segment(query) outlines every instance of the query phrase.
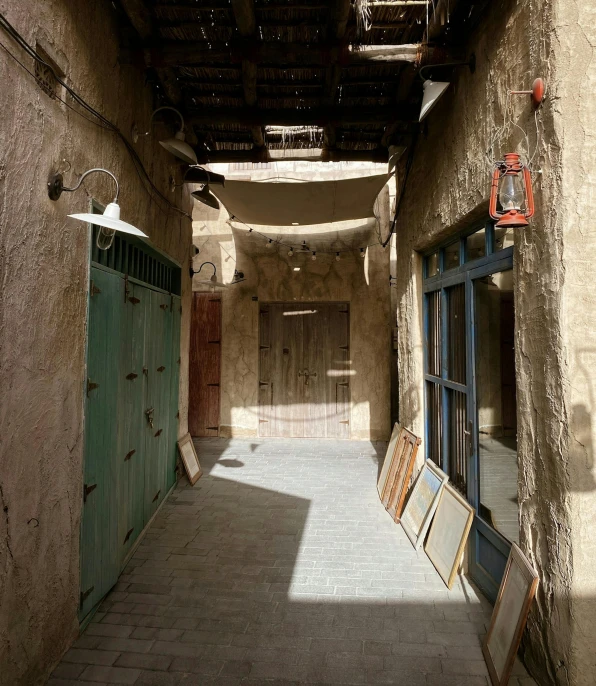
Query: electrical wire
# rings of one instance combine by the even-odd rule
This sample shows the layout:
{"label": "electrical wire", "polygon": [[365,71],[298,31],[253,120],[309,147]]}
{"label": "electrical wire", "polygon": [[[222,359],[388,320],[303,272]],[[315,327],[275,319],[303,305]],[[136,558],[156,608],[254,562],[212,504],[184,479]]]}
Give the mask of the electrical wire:
{"label": "electrical wire", "polygon": [[[149,195],[154,194],[171,209],[192,220],[191,215],[170,201],[157,187],[146,170],[140,157],[132,145],[117,126],[88,103],[56,73],[54,67],[43,59],[35,50],[11,24],[1,12],[0,14],[0,27],[31,57],[36,61],[49,69],[56,81],[66,90],[76,103],[98,121],[87,117],[61,98],[56,96],[58,100],[88,121],[116,134],[124,145],[131,159],[142,186]],[[0,43],[1,47],[29,74],[38,82],[35,76],[5,45]],[[165,211],[157,206],[160,211]]]}

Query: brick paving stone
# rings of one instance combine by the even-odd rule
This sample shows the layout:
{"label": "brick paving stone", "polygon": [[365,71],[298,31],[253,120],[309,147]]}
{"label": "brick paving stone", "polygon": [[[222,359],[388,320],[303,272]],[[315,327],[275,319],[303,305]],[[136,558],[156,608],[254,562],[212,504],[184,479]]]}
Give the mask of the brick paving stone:
{"label": "brick paving stone", "polygon": [[[129,563],[115,590],[106,598],[85,632],[55,671],[47,686],[100,683],[145,686],[278,686],[358,684],[390,684],[397,686],[490,686],[480,648],[490,617],[491,607],[468,579],[458,577],[452,590],[447,590],[423,550],[415,551],[400,526],[395,524],[380,504],[375,483],[386,444],[348,441],[261,439],[200,439],[196,444],[204,474],[193,488],[183,479],[163,506]],[[535,686],[517,661],[510,686]]]}

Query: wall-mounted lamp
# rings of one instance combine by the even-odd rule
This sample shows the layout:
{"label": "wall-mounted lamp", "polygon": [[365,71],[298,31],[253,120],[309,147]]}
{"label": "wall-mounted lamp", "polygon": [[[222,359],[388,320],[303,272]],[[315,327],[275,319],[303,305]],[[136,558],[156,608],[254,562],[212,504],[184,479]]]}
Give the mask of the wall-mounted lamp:
{"label": "wall-mounted lamp", "polygon": [[468,60],[464,62],[457,62],[433,65],[428,65],[420,69],[419,75],[423,82],[424,94],[419,119],[420,122],[426,117],[450,84],[450,82],[433,81],[429,78],[425,78],[425,73],[431,70],[442,68],[465,66],[469,67],[471,73],[475,73],[476,59],[473,53]]}
{"label": "wall-mounted lamp", "polygon": [[111,247],[116,231],[144,237],[148,236],[132,225],[120,220],[120,207],[117,202],[119,194],[119,185],[117,179],[110,171],[100,168],[94,168],[83,173],[74,187],[65,187],[63,183],[63,176],[59,173],[52,174],[48,181],[48,195],[51,200],[57,201],[63,192],[72,192],[77,190],[88,175],[97,172],[108,174],[114,181],[116,185],[116,193],[113,201],[106,206],[103,214],[83,213],[72,214],[67,216],[101,227],[97,237],[97,244],[98,248],[105,250]]}
{"label": "wall-mounted lamp", "polygon": [[207,183],[199,190],[195,191],[191,193],[191,196],[199,201],[204,204],[214,209],[220,209],[220,204],[216,197],[212,194]]}
{"label": "wall-mounted lamp", "polygon": [[532,90],[509,91],[510,94],[515,95],[530,95],[534,108],[538,108],[544,99],[545,93],[545,83],[542,78],[538,78],[533,81]]}
{"label": "wall-mounted lamp", "polygon": [[[496,227],[503,228],[522,228],[528,225],[528,219],[534,215],[534,204],[530,173],[528,168],[521,162],[520,155],[516,153],[509,153],[504,156],[504,160],[496,163],[492,181],[489,208],[490,216],[497,221]],[[502,209],[497,211],[497,199]]]}
{"label": "wall-mounted lamp", "polygon": [[208,279],[202,279],[197,282],[201,284],[207,285],[213,288],[217,287],[222,288],[227,288],[227,284],[222,283],[217,281],[216,267],[213,262],[208,261],[202,263],[199,268],[196,272],[191,265],[189,271],[190,278],[192,279],[195,274],[199,274],[205,265],[210,265],[213,269],[213,275]]}
{"label": "wall-mounted lamp", "polygon": [[165,110],[170,110],[175,112],[180,117],[181,123],[180,129],[176,133],[174,137],[159,141],[159,144],[169,152],[185,162],[192,165],[197,165],[197,158],[195,153],[191,146],[185,140],[185,135],[184,130],[185,126],[183,117],[179,110],[170,106],[163,106],[155,109],[151,116],[149,126],[149,130],[143,134],[139,134],[137,129],[133,126],[133,141],[136,143],[140,135],[146,136],[150,134],[154,117],[159,112]]}

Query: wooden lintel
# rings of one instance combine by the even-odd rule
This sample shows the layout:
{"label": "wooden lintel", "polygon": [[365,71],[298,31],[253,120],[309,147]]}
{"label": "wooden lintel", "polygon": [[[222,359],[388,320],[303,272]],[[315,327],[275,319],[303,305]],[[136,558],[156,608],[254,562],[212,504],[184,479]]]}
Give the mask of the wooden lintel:
{"label": "wooden lintel", "polygon": [[399,108],[383,106],[373,107],[345,107],[335,106],[298,109],[282,109],[219,107],[206,107],[196,110],[188,110],[185,119],[188,123],[199,127],[206,124],[215,125],[241,124],[248,129],[254,126],[266,126],[270,125],[289,126],[318,126],[323,127],[330,123],[336,125],[344,123],[357,124],[387,123],[393,121],[416,122],[419,114],[419,106],[405,105]]}
{"label": "wooden lintel", "polygon": [[153,48],[149,48],[145,51],[149,56],[153,65],[157,67],[189,65],[224,64],[238,64],[245,60],[260,64],[308,66],[327,66],[336,63],[344,67],[361,64],[365,65],[377,62],[392,63],[431,63],[437,61],[449,61],[445,49],[422,46],[418,44],[370,46],[363,46],[358,50],[351,50],[349,45],[335,41],[308,44],[302,43],[262,42],[253,38],[235,40],[228,43],[191,43],[172,41],[166,41]]}

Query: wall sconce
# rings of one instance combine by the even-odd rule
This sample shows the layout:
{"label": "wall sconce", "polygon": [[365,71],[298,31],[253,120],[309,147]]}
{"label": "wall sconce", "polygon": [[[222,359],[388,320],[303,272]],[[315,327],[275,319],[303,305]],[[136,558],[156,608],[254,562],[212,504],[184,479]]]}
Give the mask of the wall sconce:
{"label": "wall sconce", "polygon": [[163,106],[155,109],[151,116],[149,126],[149,130],[143,134],[139,134],[137,129],[133,126],[133,142],[137,142],[139,135],[150,135],[154,117],[159,112],[165,110],[170,110],[176,112],[180,118],[181,122],[180,128],[176,133],[174,137],[159,141],[159,144],[169,152],[185,162],[192,165],[197,165],[197,158],[195,153],[191,146],[185,140],[185,135],[184,130],[185,126],[183,117],[179,110],[170,106]]}
{"label": "wall sconce", "polygon": [[65,187],[63,183],[63,176],[59,173],[52,174],[48,181],[48,195],[51,200],[57,201],[63,192],[72,192],[77,190],[88,175],[97,172],[108,174],[114,181],[116,185],[116,193],[113,201],[106,206],[103,214],[85,213],[72,214],[67,216],[101,227],[97,237],[97,247],[105,251],[111,247],[116,231],[130,234],[147,238],[146,234],[132,225],[120,220],[120,207],[117,202],[119,194],[119,185],[115,175],[105,169],[99,168],[94,168],[83,173],[74,187]]}
{"label": "wall sconce", "polygon": [[476,59],[473,53],[467,61],[432,65],[428,65],[420,69],[419,74],[420,78],[424,80],[423,87],[424,91],[422,104],[419,119],[419,123],[426,117],[449,86],[451,82],[445,82],[433,81],[424,77],[424,73],[433,69],[442,68],[464,66],[468,66],[472,74],[475,71]]}
{"label": "wall sconce", "polygon": [[191,196],[199,201],[204,204],[216,210],[220,208],[220,204],[216,197],[212,194],[207,183],[200,190],[192,192]]}
{"label": "wall sconce", "polygon": [[189,273],[191,280],[195,274],[199,274],[205,265],[209,265],[213,267],[213,275],[208,279],[199,280],[198,283],[212,287],[213,289],[216,287],[223,288],[227,288],[227,284],[222,283],[217,281],[216,268],[213,262],[208,261],[202,263],[199,268],[199,269],[195,271],[192,266],[189,269]]}
{"label": "wall sconce", "polygon": [[[530,171],[521,161],[519,153],[506,153],[503,161],[495,163],[495,169],[493,173],[489,207],[490,216],[497,221],[496,227],[503,228],[515,228],[528,226],[528,219],[534,215],[534,204]],[[497,210],[497,198],[501,206],[502,210]]]}

